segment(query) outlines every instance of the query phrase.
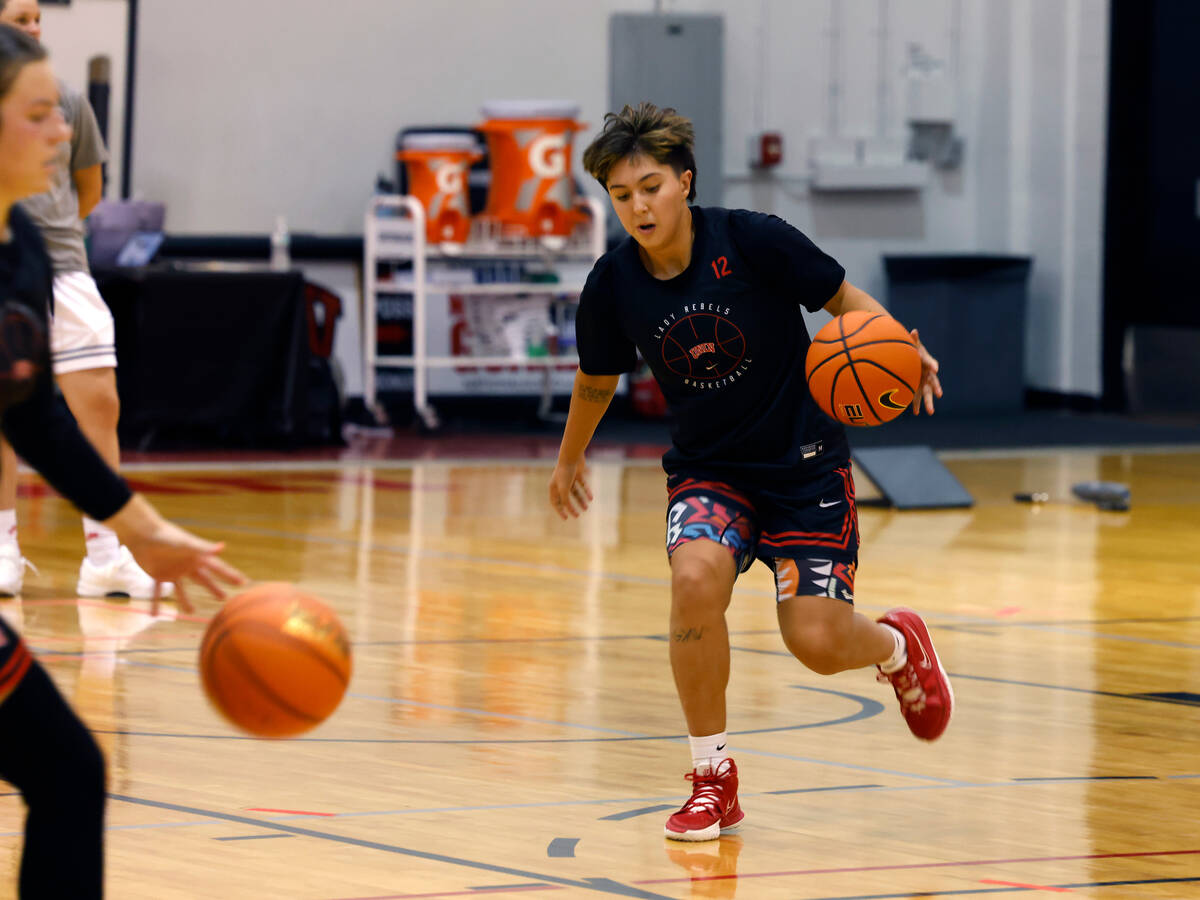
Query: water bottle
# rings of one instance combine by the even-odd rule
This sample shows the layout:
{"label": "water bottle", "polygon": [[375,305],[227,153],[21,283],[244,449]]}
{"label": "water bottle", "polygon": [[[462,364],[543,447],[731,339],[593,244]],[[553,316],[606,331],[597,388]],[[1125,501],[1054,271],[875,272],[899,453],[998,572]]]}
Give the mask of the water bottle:
{"label": "water bottle", "polygon": [[291,266],[290,257],[290,235],[285,217],[280,215],[276,217],[275,226],[270,239],[271,248],[270,255],[270,266],[272,270],[279,271],[289,270]]}

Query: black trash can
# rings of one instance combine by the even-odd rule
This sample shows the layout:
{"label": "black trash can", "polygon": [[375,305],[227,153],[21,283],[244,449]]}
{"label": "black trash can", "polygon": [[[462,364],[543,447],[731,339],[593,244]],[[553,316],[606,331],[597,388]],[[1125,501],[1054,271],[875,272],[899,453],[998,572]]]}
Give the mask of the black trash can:
{"label": "black trash can", "polygon": [[888,312],[909,328],[917,328],[926,347],[938,359],[945,396],[936,405],[937,414],[979,414],[1020,411],[1023,407],[1025,328],[1028,279],[1032,263],[1031,257],[993,255],[899,255],[883,257],[888,283]]}

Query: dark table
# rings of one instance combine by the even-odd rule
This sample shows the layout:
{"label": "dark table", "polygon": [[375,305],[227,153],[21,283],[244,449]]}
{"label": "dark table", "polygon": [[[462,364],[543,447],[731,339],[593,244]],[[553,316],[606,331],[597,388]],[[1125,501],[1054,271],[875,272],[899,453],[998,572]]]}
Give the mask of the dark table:
{"label": "dark table", "polygon": [[298,271],[280,272],[253,269],[228,271],[201,268],[151,267],[94,272],[97,284],[116,321],[117,379],[122,408],[119,431],[123,445],[141,449],[189,446],[283,446],[307,443],[310,352],[303,277]]}

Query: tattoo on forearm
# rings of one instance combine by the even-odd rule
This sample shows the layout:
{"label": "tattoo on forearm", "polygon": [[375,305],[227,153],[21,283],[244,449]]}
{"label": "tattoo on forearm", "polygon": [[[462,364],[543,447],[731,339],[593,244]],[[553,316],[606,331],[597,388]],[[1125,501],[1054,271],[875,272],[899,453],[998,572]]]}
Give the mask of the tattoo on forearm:
{"label": "tattoo on forearm", "polygon": [[580,386],[578,389],[578,395],[581,400],[598,403],[606,402],[613,396],[614,390],[606,390],[589,386]]}
{"label": "tattoo on forearm", "polygon": [[703,630],[703,626],[695,629],[692,628],[682,629],[676,632],[673,637],[674,641],[680,643],[702,640]]}

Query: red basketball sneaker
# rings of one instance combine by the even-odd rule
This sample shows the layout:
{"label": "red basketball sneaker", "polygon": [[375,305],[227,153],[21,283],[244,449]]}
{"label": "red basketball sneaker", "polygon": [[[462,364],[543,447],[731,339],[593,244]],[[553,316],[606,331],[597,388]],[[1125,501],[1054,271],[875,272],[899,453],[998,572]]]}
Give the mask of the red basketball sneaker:
{"label": "red basketball sneaker", "polygon": [[665,834],[667,838],[683,841],[703,841],[716,839],[723,833],[729,833],[737,829],[744,817],[737,798],[738,781],[736,764],[728,757],[718,765],[715,771],[696,770],[686,775],[686,779],[693,782],[693,792],[688,801],[666,821]]}
{"label": "red basketball sneaker", "polygon": [[904,635],[907,647],[907,662],[901,669],[889,674],[880,671],[878,681],[890,681],[900,703],[902,712],[912,733],[921,740],[934,741],[943,733],[949,722],[953,711],[954,699],[951,685],[935,651],[925,623],[916,612],[905,608],[895,608],[887,612],[878,621],[896,628]]}

